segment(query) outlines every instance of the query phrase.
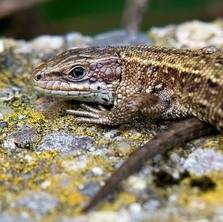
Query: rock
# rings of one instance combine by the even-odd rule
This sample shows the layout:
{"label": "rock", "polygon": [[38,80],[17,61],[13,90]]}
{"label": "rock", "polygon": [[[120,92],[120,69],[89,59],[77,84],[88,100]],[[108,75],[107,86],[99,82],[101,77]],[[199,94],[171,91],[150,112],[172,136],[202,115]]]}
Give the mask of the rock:
{"label": "rock", "polygon": [[94,40],[88,45],[93,46],[99,46],[118,45],[152,45],[152,43],[151,39],[149,39],[148,35],[147,35],[143,33],[137,33],[131,32],[124,30],[113,30],[115,31],[111,31],[100,34],[95,36]]}
{"label": "rock", "polygon": [[88,151],[93,145],[94,147],[94,141],[92,137],[72,134],[66,133],[50,133],[42,139],[37,148],[37,151],[50,150],[60,151],[63,152],[79,150]]}
{"label": "rock", "polygon": [[11,134],[6,138],[8,139],[4,141],[4,147],[8,147],[13,149],[18,148],[24,148],[28,149],[32,148],[34,143],[38,140],[39,137],[36,129],[34,126],[30,125],[26,124],[28,125],[25,125],[17,131]]}
{"label": "rock", "polygon": [[30,191],[25,194],[18,200],[15,202],[17,206],[21,206],[26,208],[30,210],[37,218],[45,215],[51,211],[49,210],[51,210],[57,206],[59,202],[59,200],[48,193],[44,192],[32,192]]}

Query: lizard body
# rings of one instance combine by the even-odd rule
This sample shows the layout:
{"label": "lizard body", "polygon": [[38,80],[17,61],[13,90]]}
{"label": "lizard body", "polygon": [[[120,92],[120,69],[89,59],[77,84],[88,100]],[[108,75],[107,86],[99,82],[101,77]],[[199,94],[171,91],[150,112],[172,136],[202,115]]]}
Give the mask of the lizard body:
{"label": "lizard body", "polygon": [[[188,117],[193,116],[201,120],[200,122],[194,118],[188,120],[190,127],[186,128],[189,135],[183,138],[179,136],[177,132],[179,126],[172,126],[174,133],[170,135],[172,139],[177,136],[182,139],[173,143],[167,142],[165,148],[161,149],[155,148],[160,152],[172,146],[193,138],[200,136],[212,131],[212,128],[201,122],[202,121],[209,123],[222,132],[223,130],[223,54],[221,51],[201,50],[189,50],[171,49],[152,46],[118,46],[114,47],[96,47],[81,49],[72,49],[65,52],[48,62],[37,67],[33,73],[32,82],[35,88],[44,93],[71,99],[102,104],[114,105],[110,112],[101,107],[97,110],[86,105],[82,105],[87,111],[68,110],[67,112],[78,115],[77,121],[81,122],[94,123],[109,125],[118,125],[130,121],[135,117],[142,115],[151,118],[162,118],[166,119],[180,117]],[[133,158],[131,167],[122,165],[122,170],[131,172],[134,168],[134,164],[140,164],[147,159],[156,154],[150,154],[145,158]],[[108,190],[109,185],[106,182],[107,191],[95,198],[86,209],[88,209],[100,199]],[[122,179],[122,173],[119,174],[117,182]],[[117,183],[116,181],[111,188],[112,189]],[[123,177],[128,175],[131,173],[126,173]],[[154,150],[154,143],[151,149]],[[113,176],[109,182],[112,182]]]}

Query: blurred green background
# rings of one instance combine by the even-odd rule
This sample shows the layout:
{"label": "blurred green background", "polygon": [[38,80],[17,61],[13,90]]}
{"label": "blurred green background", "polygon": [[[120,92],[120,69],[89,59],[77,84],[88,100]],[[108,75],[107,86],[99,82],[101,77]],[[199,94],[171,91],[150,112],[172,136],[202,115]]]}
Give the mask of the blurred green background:
{"label": "blurred green background", "polygon": [[[51,31],[59,33],[63,33],[72,30],[76,30],[86,34],[94,34],[108,30],[121,28],[121,23],[125,4],[125,0],[112,0],[108,1],[104,0],[54,0],[43,4],[38,7],[39,12],[49,26]],[[213,20],[215,18],[221,16],[223,17],[223,0],[150,0],[146,13],[144,16],[142,24],[142,30],[147,30],[151,26],[158,26],[173,23],[179,23],[183,21],[194,19],[199,19],[207,21]]]}
{"label": "blurred green background", "polygon": [[[90,35],[110,30],[122,28],[122,22],[125,3],[125,0],[54,0],[43,2],[28,9],[18,12],[11,16],[0,20],[0,35],[29,39],[41,34],[63,34],[68,32],[75,31]],[[161,26],[173,23],[175,24],[190,20],[197,19],[205,21],[211,21],[219,17],[223,17],[223,0],[150,0],[141,25],[141,30],[143,31],[147,30],[152,26]],[[18,3],[22,0],[17,0]]]}

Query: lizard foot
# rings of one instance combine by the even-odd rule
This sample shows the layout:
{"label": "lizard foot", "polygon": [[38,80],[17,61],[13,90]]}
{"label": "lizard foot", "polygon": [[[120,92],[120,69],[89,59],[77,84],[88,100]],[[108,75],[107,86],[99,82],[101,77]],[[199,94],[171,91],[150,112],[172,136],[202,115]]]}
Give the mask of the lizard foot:
{"label": "lizard foot", "polygon": [[99,105],[97,109],[82,103],[81,107],[85,110],[84,111],[74,110],[67,110],[67,113],[72,114],[78,115],[77,122],[86,123],[93,123],[106,125],[115,126],[128,122],[129,122],[134,118],[142,114],[143,115],[153,117],[159,116],[161,112],[162,113],[167,109],[166,102],[159,99],[157,96],[146,93],[142,93],[138,94],[134,94],[124,99],[115,105],[110,111]]}
{"label": "lizard foot", "polygon": [[76,110],[66,110],[66,113],[71,114],[73,114],[81,117],[77,117],[77,118],[76,122],[83,123],[93,123],[102,124],[106,124],[108,118],[109,111],[102,106],[100,105],[96,106],[99,108],[94,108],[86,104],[83,103],[81,104],[80,105],[82,109],[83,107],[84,111]]}

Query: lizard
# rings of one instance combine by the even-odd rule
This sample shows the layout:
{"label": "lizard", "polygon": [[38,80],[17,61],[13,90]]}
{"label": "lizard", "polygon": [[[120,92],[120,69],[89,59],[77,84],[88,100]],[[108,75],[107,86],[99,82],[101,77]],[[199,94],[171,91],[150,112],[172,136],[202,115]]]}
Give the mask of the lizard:
{"label": "lizard", "polygon": [[[132,154],[96,194],[84,209],[85,213],[117,186],[120,181],[132,173],[147,160],[162,152],[186,141],[208,134],[217,130],[223,133],[223,53],[219,50],[202,49],[196,50],[167,48],[155,46],[108,46],[106,47],[95,47],[71,49],[64,52],[47,62],[39,65],[34,69],[31,80],[33,86],[42,93],[63,98],[99,104],[97,109],[85,104],[80,105],[86,110],[67,110],[67,113],[78,115],[76,122],[93,123],[114,126],[128,122],[137,117],[141,116],[149,118],[168,119],[185,118],[178,123],[173,124],[170,128],[160,133]],[[101,105],[114,105],[110,111],[106,109]]]}

